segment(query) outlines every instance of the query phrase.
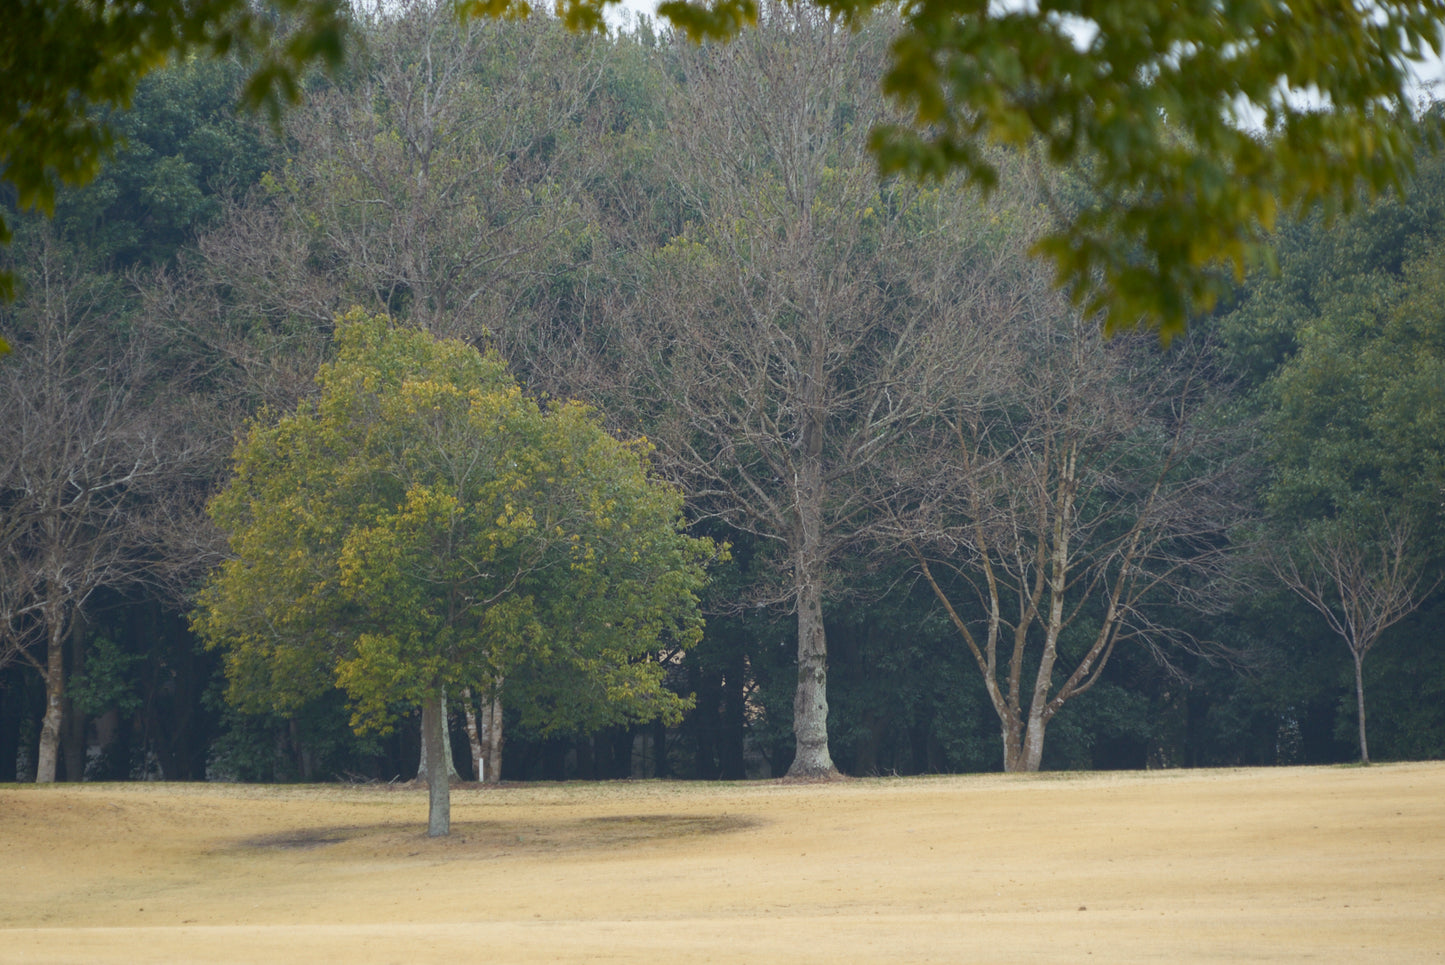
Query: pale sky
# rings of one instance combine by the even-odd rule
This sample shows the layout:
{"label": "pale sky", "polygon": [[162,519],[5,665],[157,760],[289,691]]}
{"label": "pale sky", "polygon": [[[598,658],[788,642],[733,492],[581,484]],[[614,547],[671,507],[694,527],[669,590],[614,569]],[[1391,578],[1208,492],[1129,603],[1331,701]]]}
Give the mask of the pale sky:
{"label": "pale sky", "polygon": [[[655,11],[658,0],[623,0],[622,6],[630,11],[644,13],[655,18]],[[615,25],[618,21],[616,12],[617,8],[609,8],[608,20]]]}

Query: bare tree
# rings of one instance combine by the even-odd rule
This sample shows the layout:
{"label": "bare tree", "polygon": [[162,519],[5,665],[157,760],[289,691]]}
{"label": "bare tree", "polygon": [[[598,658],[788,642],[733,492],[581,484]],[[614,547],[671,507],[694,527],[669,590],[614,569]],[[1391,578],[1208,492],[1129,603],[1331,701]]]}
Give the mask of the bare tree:
{"label": "bare tree", "polygon": [[[1000,243],[999,210],[898,182],[880,185],[866,147],[867,133],[882,109],[873,78],[888,40],[886,25],[855,33],[806,4],[769,3],[762,10],[760,27],[726,46],[675,45],[678,64],[664,160],[692,221],[680,236],[646,256],[635,300],[613,319],[614,359],[624,384],[607,408],[633,407],[634,421],[658,447],[658,462],[684,484],[696,509],[756,535],[777,550],[779,585],[753,602],[786,604],[796,612],[798,638],[792,776],[817,777],[836,773],[828,745],[825,598],[838,590],[833,563],[844,549],[859,542],[877,513],[869,472],[922,413],[932,387],[983,365],[988,353],[964,328],[942,324],[968,307],[1021,248]],[[946,343],[938,334],[945,326],[958,340]]]}
{"label": "bare tree", "polygon": [[1157,604],[1203,604],[1224,572],[1229,529],[1247,517],[1239,461],[1247,445],[1240,434],[1215,428],[1207,417],[1212,387],[1207,351],[1179,344],[1170,359],[1142,338],[1104,339],[1096,324],[1070,313],[1041,277],[1014,290],[1035,309],[994,315],[990,338],[996,352],[988,379],[962,386],[909,441],[908,452],[891,465],[895,485],[910,498],[897,500],[893,526],[973,658],[1000,723],[1005,771],[1037,771],[1048,725],[1065,703],[1095,687],[1117,646],[1133,639],[1163,656],[1165,643],[1183,636],[1159,621]]}
{"label": "bare tree", "polygon": [[1344,640],[1353,661],[1361,764],[1369,764],[1362,664],[1385,630],[1416,610],[1440,581],[1424,586],[1424,556],[1413,552],[1411,520],[1381,512],[1374,528],[1342,520],[1322,522],[1309,529],[1297,542],[1292,552],[1274,552],[1267,559],[1272,572],[1291,590],[1325,618],[1331,630]]}
{"label": "bare tree", "polygon": [[166,522],[176,511],[170,502],[187,479],[198,452],[167,398],[166,375],[144,325],[134,322],[124,334],[111,334],[122,325],[106,314],[114,303],[113,282],[64,265],[64,257],[47,235],[36,248],[34,261],[21,275],[27,284],[24,296],[7,310],[16,336],[15,355],[0,367],[0,406],[7,414],[7,428],[0,441],[0,663],[19,660],[39,671],[46,684],[46,702],[37,755],[37,781],[55,781],[66,706],[66,638],[79,612],[97,588],[125,586],[173,569],[164,552],[173,533]]}
{"label": "bare tree", "polygon": [[[406,318],[441,335],[477,338],[508,331],[528,290],[546,275],[549,247],[562,234],[584,234],[585,218],[571,187],[584,177],[588,153],[571,149],[606,72],[610,47],[600,39],[572,36],[545,15],[523,21],[461,20],[450,0],[409,0],[379,4],[358,14],[364,45],[349,76],[308,96],[307,103],[288,118],[286,132],[292,159],[253,203],[278,209],[276,215],[306,239],[305,264],[353,303]],[[224,252],[212,249],[237,265],[256,259],[249,249]],[[283,275],[294,268],[273,265]]]}
{"label": "bare tree", "polygon": [[587,174],[592,155],[574,148],[594,119],[593,101],[608,67],[611,47],[599,39],[573,36],[545,16],[522,22],[458,19],[453,4],[444,0],[406,0],[357,11],[360,47],[347,73],[309,93],[305,104],[286,116],[285,162],[198,239],[197,250],[143,283],[147,313],[193,341],[198,356],[212,357],[239,419],[263,405],[283,412],[312,389],[312,376],[328,351],[333,318],[356,304],[409,320],[441,335],[488,341],[515,361],[530,337],[530,305],[569,253],[557,251],[587,236],[586,217],[574,188]]}

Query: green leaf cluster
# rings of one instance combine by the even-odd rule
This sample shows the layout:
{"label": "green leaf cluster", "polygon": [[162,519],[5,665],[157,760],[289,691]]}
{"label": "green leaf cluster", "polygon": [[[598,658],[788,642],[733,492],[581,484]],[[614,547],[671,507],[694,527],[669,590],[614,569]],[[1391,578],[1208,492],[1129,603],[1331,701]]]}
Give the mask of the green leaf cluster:
{"label": "green leaf cluster", "polygon": [[1439,504],[1445,488],[1445,250],[1440,227],[1445,204],[1445,161],[1426,157],[1405,201],[1381,202],[1329,227],[1319,216],[1288,232],[1280,249],[1281,275],[1255,285],[1221,324],[1238,368],[1255,386],[1253,402],[1265,417],[1272,477],[1267,495],[1273,516],[1288,529],[1313,519],[1377,520],[1385,513],[1416,520],[1416,538],[1433,553],[1445,549]]}
{"label": "green leaf cluster", "polygon": [[1112,329],[1145,321],[1167,337],[1181,331],[1190,313],[1209,310],[1226,290],[1225,268],[1240,276],[1281,211],[1300,211],[1317,202],[1349,205],[1361,184],[1373,193],[1398,186],[1411,166],[1414,145],[1429,133],[1410,114],[1408,60],[1441,49],[1442,4],[1433,0],[1340,5],[1246,0],[1204,4],[1162,0],[1128,3],[1064,0],[1001,6],[980,0],[908,3],[884,87],[910,114],[910,124],[878,130],[874,143],[883,169],[929,176],[959,170],[988,190],[997,173],[980,146],[988,140],[1041,151],[1053,162],[1081,161],[1094,199],[1038,245],[1056,266],[1058,278],[1087,311],[1105,310]]}
{"label": "green leaf cluster", "polygon": [[127,652],[108,636],[98,635],[87,649],[84,671],[71,679],[68,690],[73,706],[87,714],[98,715],[113,707],[123,713],[132,713],[141,707],[142,700],[136,692],[131,679],[134,666],[145,659],[143,655]]}
{"label": "green leaf cluster", "polygon": [[229,533],[233,554],[202,592],[193,623],[208,645],[225,649],[231,700],[243,706],[284,712],[335,686],[347,692],[358,731],[386,731],[399,709],[440,691],[491,691],[503,680],[507,701],[521,711],[524,725],[542,732],[661,717],[674,723],[689,703],[664,687],[659,648],[692,645],[702,634],[697,599],[715,544],[682,533],[682,495],[649,473],[646,443],[617,441],[580,403],[543,406],[524,396],[499,357],[357,312],[337,320],[337,358],[318,373],[319,398],[278,421],[257,421],[236,449],[234,478],[210,506],[213,518]]}
{"label": "green leaf cluster", "polygon": [[[129,109],[105,112],[117,139],[117,148],[91,183],[58,192],[52,218],[59,235],[82,246],[100,262],[121,270],[170,262],[183,246],[211,224],[224,209],[227,199],[243,196],[275,161],[275,146],[266,142],[263,125],[234,109],[245,75],[235,62],[196,59],[151,73],[138,84]],[[16,224],[20,235],[28,219],[23,214]]]}
{"label": "green leaf cluster", "polygon": [[[129,107],[142,78],[166,64],[203,51],[217,56],[237,51],[256,57],[244,90],[244,103],[277,113],[283,103],[299,97],[302,72],[313,63],[340,64],[347,21],[347,5],[337,0],[281,0],[261,5],[239,0],[12,0],[4,8],[5,29],[0,36],[0,175],[13,190],[17,206],[53,212],[58,186],[83,184],[92,179],[117,142],[113,118],[104,108]],[[0,297],[11,297],[14,278],[0,272]],[[12,229],[0,214],[0,244],[9,244]]]}

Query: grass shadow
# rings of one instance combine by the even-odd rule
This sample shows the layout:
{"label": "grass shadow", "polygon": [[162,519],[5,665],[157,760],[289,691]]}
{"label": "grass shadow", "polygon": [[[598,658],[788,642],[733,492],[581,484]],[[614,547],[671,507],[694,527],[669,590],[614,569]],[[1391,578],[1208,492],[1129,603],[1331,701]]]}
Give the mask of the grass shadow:
{"label": "grass shadow", "polygon": [[411,857],[423,854],[434,857],[498,856],[517,853],[558,853],[617,850],[658,842],[707,837],[741,832],[761,825],[757,819],[726,814],[681,816],[677,815],[645,814],[592,817],[557,821],[525,820],[453,822],[449,838],[426,838],[424,822],[304,828],[244,839],[235,844],[242,851],[314,851],[318,849],[377,857]]}

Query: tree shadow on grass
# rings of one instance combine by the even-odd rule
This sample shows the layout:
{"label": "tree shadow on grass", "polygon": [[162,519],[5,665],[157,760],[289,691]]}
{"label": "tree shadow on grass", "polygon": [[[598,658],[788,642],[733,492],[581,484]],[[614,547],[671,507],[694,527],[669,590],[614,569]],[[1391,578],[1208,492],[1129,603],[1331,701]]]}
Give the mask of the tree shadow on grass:
{"label": "tree shadow on grass", "polygon": [[249,851],[311,851],[324,848],[332,852],[379,857],[497,857],[513,854],[557,853],[619,849],[648,844],[734,833],[757,827],[761,822],[753,818],[720,814],[714,815],[621,815],[557,821],[523,820],[454,822],[448,838],[426,838],[424,822],[301,828],[237,841],[237,849]]}

